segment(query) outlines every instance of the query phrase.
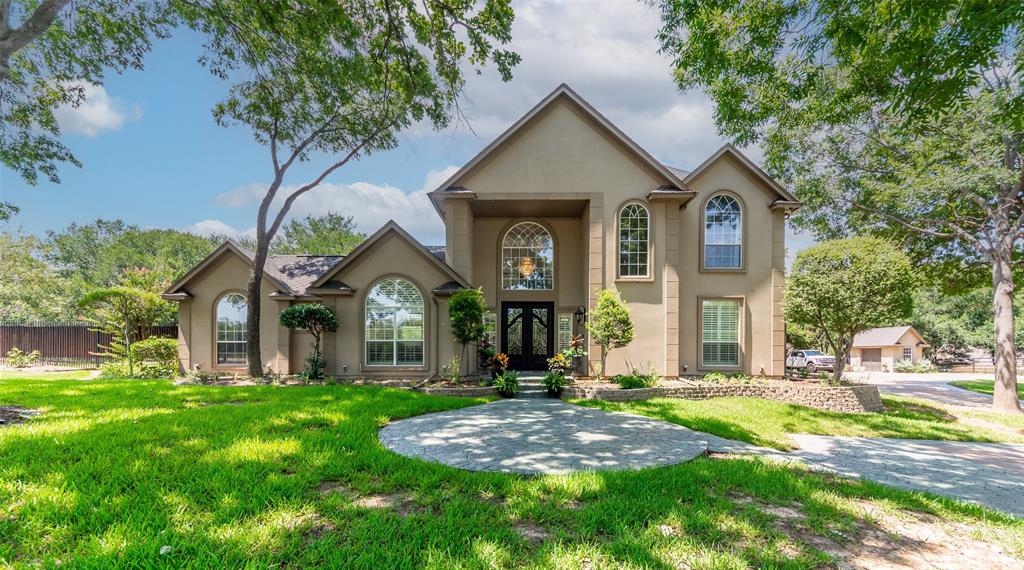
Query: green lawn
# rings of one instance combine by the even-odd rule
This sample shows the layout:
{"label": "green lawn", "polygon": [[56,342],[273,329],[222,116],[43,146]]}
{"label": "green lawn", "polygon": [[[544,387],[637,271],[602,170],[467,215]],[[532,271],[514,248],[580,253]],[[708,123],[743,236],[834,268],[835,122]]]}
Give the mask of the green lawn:
{"label": "green lawn", "polygon": [[[866,503],[908,517],[904,509],[933,513],[945,520],[961,521],[983,536],[997,536],[1002,549],[1024,555],[1024,523],[980,508],[867,483],[839,480],[753,459],[700,459],[675,467],[628,472],[532,477],[467,472],[397,456],[379,446],[375,432],[386,421],[480,402],[467,399],[443,398],[373,387],[176,387],[165,381],[92,381],[19,378],[0,380],[0,404],[40,409],[43,413],[24,424],[0,427],[0,566],[137,567],[536,567],[678,567],[681,563],[700,568],[815,568],[829,561],[819,548],[833,540],[855,548],[879,522],[863,508]],[[799,523],[780,523],[779,504],[798,511]]]}
{"label": "green lawn", "polygon": [[[990,395],[994,395],[994,381],[990,380],[970,380],[968,381],[954,381],[948,383],[954,386],[975,392]],[[1018,397],[1024,400],[1024,383],[1018,381]]]}
{"label": "green lawn", "polygon": [[661,419],[697,430],[728,438],[783,450],[792,449],[793,444],[786,434],[793,433],[919,439],[1024,443],[1024,433],[982,424],[990,417],[978,416],[979,421],[967,423],[952,415],[947,408],[922,400],[898,397],[883,397],[886,412],[855,414],[829,412],[801,406],[752,398],[721,398],[709,400],[656,399],[631,402],[609,402],[593,400],[580,400],[573,403],[607,410],[629,412]]}

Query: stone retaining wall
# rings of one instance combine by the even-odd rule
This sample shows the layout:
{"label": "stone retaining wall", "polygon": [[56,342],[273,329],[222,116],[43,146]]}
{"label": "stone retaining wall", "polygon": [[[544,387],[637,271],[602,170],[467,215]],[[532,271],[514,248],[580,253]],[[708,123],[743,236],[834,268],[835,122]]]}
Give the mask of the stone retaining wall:
{"label": "stone retaining wall", "polygon": [[562,397],[573,399],[598,399],[610,401],[626,401],[656,398],[674,398],[700,400],[722,397],[754,397],[800,405],[828,411],[854,413],[883,411],[883,405],[877,387],[871,385],[829,386],[798,384],[787,382],[750,383],[701,383],[685,386],[642,388],[625,390],[613,385],[599,386],[567,386],[563,391]]}
{"label": "stone retaining wall", "polygon": [[438,387],[431,387],[419,389],[415,391],[433,395],[446,396],[469,397],[476,397],[497,396],[497,390],[492,386],[464,386],[460,387],[454,386],[448,387],[440,386]]}

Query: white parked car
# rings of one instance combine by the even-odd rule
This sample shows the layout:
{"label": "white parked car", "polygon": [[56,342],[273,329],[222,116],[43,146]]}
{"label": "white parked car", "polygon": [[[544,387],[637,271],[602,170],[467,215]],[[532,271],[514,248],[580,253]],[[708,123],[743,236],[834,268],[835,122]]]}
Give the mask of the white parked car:
{"label": "white parked car", "polygon": [[824,370],[833,371],[835,367],[836,361],[834,357],[816,350],[797,350],[791,352],[786,360],[786,367],[791,368],[806,368],[807,372],[812,374],[819,370]]}

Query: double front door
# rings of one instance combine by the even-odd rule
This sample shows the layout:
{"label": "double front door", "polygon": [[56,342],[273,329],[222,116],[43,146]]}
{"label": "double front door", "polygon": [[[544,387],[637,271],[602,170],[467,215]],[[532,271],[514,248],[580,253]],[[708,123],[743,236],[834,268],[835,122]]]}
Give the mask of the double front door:
{"label": "double front door", "polygon": [[547,359],[554,355],[554,329],[555,325],[554,304],[546,302],[504,302],[501,308],[501,351],[509,356],[509,368],[515,370],[531,370],[538,371],[547,369]]}

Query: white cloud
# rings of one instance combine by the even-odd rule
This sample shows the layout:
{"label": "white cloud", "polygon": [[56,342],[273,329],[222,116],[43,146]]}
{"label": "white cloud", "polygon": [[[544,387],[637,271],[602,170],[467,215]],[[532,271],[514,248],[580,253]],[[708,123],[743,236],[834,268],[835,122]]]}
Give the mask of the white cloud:
{"label": "white cloud", "polygon": [[105,131],[120,129],[125,122],[138,120],[141,116],[141,108],[134,106],[128,108],[119,100],[110,96],[102,85],[83,83],[84,99],[76,108],[70,105],[63,105],[56,109],[54,114],[63,132],[73,134],[79,134],[94,137]]}
{"label": "white cloud", "polygon": [[[694,168],[725,142],[717,133],[713,119],[713,103],[700,92],[680,93],[673,80],[671,58],[658,53],[659,44],[655,37],[661,23],[658,10],[640,2],[554,2],[547,0],[527,0],[513,3],[516,14],[510,47],[522,56],[522,62],[515,68],[513,81],[502,83],[493,67],[483,68],[479,76],[474,69],[467,69],[466,94],[469,104],[462,106],[470,125],[458,124],[453,127],[456,132],[467,133],[470,126],[480,139],[479,147],[489,142],[559,84],[567,83],[639,144],[664,163],[685,168]],[[418,125],[407,134],[414,137],[434,136],[427,125]],[[756,161],[762,156],[757,149],[744,149]]]}
{"label": "white cloud", "polygon": [[[346,184],[324,183],[303,195],[295,201],[289,213],[291,218],[309,215],[321,215],[332,212],[353,216],[359,230],[368,234],[374,232],[389,220],[394,220],[425,245],[444,244],[444,230],[442,222],[430,203],[427,194],[459,169],[455,166],[449,166],[441,169],[428,171],[422,187],[412,192],[405,192],[393,186],[361,182]],[[226,207],[239,208],[255,205],[261,198],[267,184],[250,183],[215,196],[216,203]],[[234,229],[216,220],[205,220],[189,227],[205,224],[204,228],[197,228],[197,233],[234,235],[222,229]],[[288,194],[296,189],[297,185],[283,186],[275,203],[275,210]]]}
{"label": "white cloud", "polygon": [[242,229],[238,229],[220,220],[212,219],[205,219],[192,224],[184,228],[184,231],[198,235],[209,236],[242,237],[251,237],[255,236],[255,228]]}

